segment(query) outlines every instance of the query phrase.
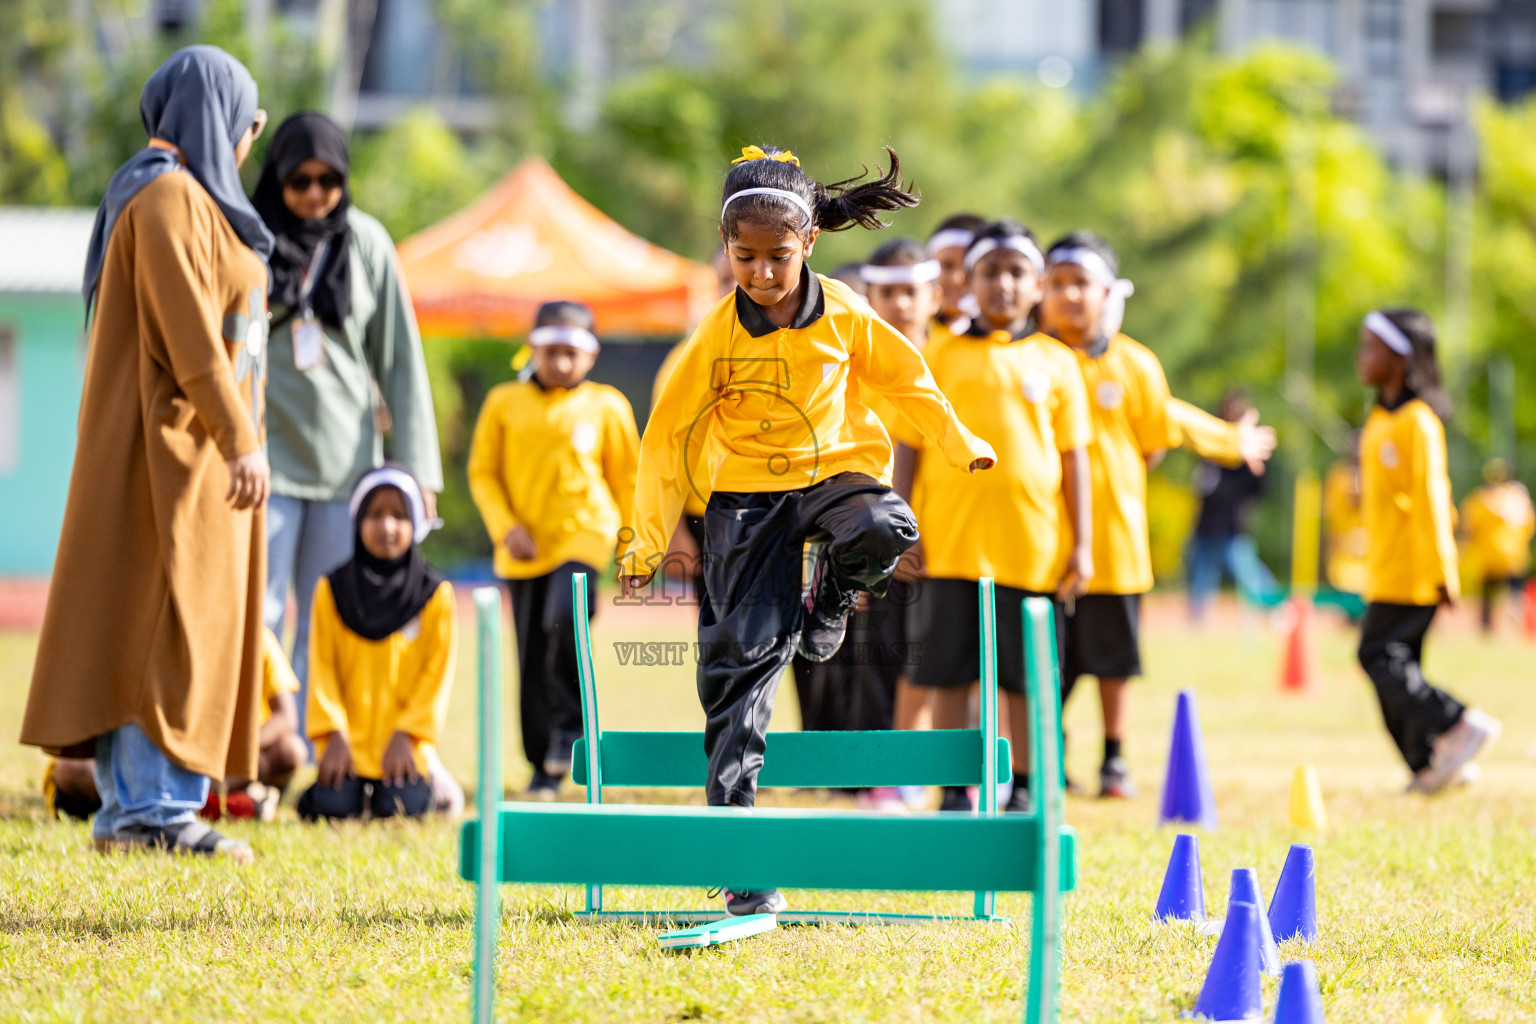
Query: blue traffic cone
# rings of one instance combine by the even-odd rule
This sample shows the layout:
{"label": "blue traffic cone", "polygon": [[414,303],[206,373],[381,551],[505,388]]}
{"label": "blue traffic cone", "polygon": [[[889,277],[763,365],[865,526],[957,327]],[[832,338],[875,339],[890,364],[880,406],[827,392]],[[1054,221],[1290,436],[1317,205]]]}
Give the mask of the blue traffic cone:
{"label": "blue traffic cone", "polygon": [[1261,982],[1262,960],[1260,948],[1259,909],[1252,903],[1232,903],[1228,909],[1228,916],[1215,950],[1201,991],[1191,1016],[1217,1022],[1258,1021],[1262,1016],[1262,995]]}
{"label": "blue traffic cone", "polygon": [[1183,822],[1209,829],[1217,827],[1217,816],[1193,691],[1185,690],[1179,692],[1160,809],[1160,824]]}
{"label": "blue traffic cone", "polygon": [[1231,905],[1239,903],[1250,903],[1258,907],[1259,919],[1260,947],[1264,973],[1272,977],[1280,974],[1280,962],[1278,950],[1259,890],[1256,872],[1253,868],[1233,869],[1229,899],[1229,919]]}
{"label": "blue traffic cone", "polygon": [[1203,922],[1205,918],[1202,877],[1197,837],[1186,832],[1176,836],[1154,913],[1155,921],[1174,920]]}
{"label": "blue traffic cone", "polygon": [[1318,934],[1314,871],[1314,851],[1310,845],[1293,844],[1290,848],[1271,901],[1269,911],[1269,920],[1273,936],[1278,942],[1298,938],[1309,943],[1316,941]]}
{"label": "blue traffic cone", "polygon": [[1322,1008],[1318,981],[1313,962],[1306,960],[1287,962],[1284,966],[1279,987],[1274,1024],[1326,1024]]}

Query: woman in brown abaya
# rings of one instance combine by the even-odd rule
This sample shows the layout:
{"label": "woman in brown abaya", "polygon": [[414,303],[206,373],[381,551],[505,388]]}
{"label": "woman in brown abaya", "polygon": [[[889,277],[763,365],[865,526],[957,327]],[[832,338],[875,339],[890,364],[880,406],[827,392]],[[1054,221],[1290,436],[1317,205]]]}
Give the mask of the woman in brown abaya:
{"label": "woman in brown abaya", "polygon": [[115,174],[98,215],[85,277],[90,340],[69,498],[21,740],[66,756],[94,752],[96,781],[103,803],[92,828],[98,849],[150,848],[250,860],[250,847],[214,832],[194,817],[206,800],[210,777],[255,777],[268,464],[262,450],[261,410],[266,332],[267,257],[273,241],[241,189],[237,169],[266,121],[246,68],[217,47],[195,46],[174,53],[146,82],[140,111],[151,142]]}

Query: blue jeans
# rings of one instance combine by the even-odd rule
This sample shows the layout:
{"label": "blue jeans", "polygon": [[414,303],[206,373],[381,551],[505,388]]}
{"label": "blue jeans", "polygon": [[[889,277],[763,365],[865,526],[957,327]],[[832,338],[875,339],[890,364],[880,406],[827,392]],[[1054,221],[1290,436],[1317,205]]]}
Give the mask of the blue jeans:
{"label": "blue jeans", "polygon": [[296,595],[297,617],[291,662],[301,687],[296,697],[300,736],[307,736],[308,650],[312,598],[318,579],[351,558],[353,545],[353,525],[347,502],[313,501],[275,494],[270,497],[267,515],[268,574],[264,606],[264,621],[280,637],[283,629],[288,593],[291,585]]}
{"label": "blue jeans", "polygon": [[1212,596],[1219,587],[1224,571],[1231,575],[1240,593],[1251,602],[1259,603],[1262,598],[1273,591],[1277,584],[1273,576],[1259,558],[1251,537],[1241,534],[1224,537],[1207,537],[1196,534],[1190,538],[1188,553],[1188,581],[1191,618],[1202,618]]}
{"label": "blue jeans", "polygon": [[137,725],[130,723],[97,738],[94,768],[95,781],[102,805],[94,817],[93,838],[110,839],[123,827],[130,825],[165,827],[191,822],[207,800],[211,783],[208,778],[173,763]]}

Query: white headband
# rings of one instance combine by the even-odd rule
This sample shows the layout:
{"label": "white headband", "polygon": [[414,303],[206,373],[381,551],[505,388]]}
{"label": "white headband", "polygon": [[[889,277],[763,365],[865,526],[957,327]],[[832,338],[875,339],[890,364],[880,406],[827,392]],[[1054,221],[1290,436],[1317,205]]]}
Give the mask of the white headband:
{"label": "white headband", "polygon": [[1051,251],[1048,264],[1053,267],[1059,264],[1070,263],[1080,267],[1107,286],[1113,286],[1118,279],[1107,262],[1099,253],[1087,248],[1062,248]]}
{"label": "white headband", "polygon": [[571,346],[581,351],[596,354],[599,350],[599,342],[592,332],[582,327],[566,325],[547,325],[534,328],[529,335],[529,343],[533,346],[553,345],[558,344]]}
{"label": "white headband", "polygon": [[1401,356],[1411,356],[1413,347],[1410,340],[1391,320],[1379,311],[1372,311],[1365,316],[1363,326],[1377,337],[1392,350]]}
{"label": "white headband", "polygon": [[756,195],[772,195],[790,200],[804,212],[809,222],[814,224],[815,216],[809,204],[800,196],[793,192],[781,189],[766,187],[757,187],[742,190],[732,194],[727,198],[722,206],[721,219],[724,220],[726,210],[733,201],[745,197]]}
{"label": "white headband", "polygon": [[859,274],[862,280],[869,284],[878,285],[915,285],[929,283],[937,279],[941,274],[940,266],[937,260],[930,259],[916,264],[894,265],[876,265],[866,264],[860,267]]}
{"label": "white headband", "polygon": [[434,529],[443,525],[441,519],[427,520],[424,501],[419,484],[410,474],[396,468],[387,466],[370,471],[357,484],[351,498],[349,508],[351,518],[355,521],[360,513],[362,504],[367,495],[379,487],[390,486],[400,490],[405,496],[410,507],[414,530],[413,542],[418,544]]}
{"label": "white headband", "polygon": [[1017,235],[1000,238],[987,238],[975,243],[966,253],[964,264],[966,271],[970,272],[984,255],[999,249],[1007,249],[1023,254],[1037,272],[1043,273],[1045,268],[1044,260],[1038,247],[1027,236]]}
{"label": "white headband", "polygon": [[1126,299],[1133,295],[1135,290],[1133,282],[1116,276],[1105,259],[1098,253],[1088,248],[1077,247],[1052,250],[1049,256],[1049,265],[1072,264],[1079,266],[1091,277],[1106,287],[1108,294],[1100,322],[1100,330],[1103,337],[1110,338],[1118,334],[1123,325]]}
{"label": "white headband", "polygon": [[938,231],[928,240],[927,251],[931,256],[946,248],[968,248],[974,240],[974,232],[961,228],[949,228]]}

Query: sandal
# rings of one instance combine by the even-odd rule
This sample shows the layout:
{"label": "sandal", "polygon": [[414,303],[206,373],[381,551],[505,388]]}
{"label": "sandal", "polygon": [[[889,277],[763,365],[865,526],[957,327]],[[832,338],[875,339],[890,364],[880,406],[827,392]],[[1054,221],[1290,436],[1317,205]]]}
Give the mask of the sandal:
{"label": "sandal", "polygon": [[200,821],[194,821],[167,827],[140,825],[128,825],[117,831],[112,841],[124,849],[149,851],[153,850],[208,857],[224,857],[237,864],[251,864],[254,860],[254,853],[248,843],[224,836]]}

